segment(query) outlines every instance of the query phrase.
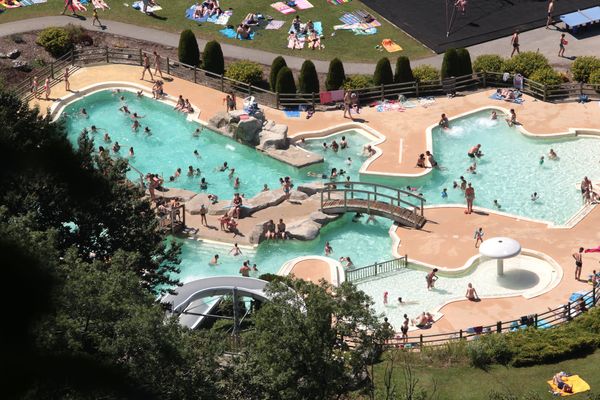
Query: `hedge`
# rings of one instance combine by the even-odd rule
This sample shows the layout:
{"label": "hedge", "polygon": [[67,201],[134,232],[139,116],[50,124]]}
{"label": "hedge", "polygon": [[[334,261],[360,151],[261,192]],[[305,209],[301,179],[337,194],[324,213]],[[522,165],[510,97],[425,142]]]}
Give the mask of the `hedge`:
{"label": "hedge", "polygon": [[376,86],[383,85],[387,85],[393,83],[394,79],[390,62],[387,57],[382,57],[376,65],[375,70],[373,77],[373,84]]}
{"label": "hedge", "polygon": [[439,81],[440,75],[440,71],[436,68],[430,65],[422,65],[413,69],[413,73],[415,80],[420,81]]}
{"label": "hedge", "polygon": [[36,40],[36,44],[40,45],[54,57],[58,58],[64,55],[74,48],[70,33],[67,29],[60,27],[50,27],[41,31]]}
{"label": "hedge", "polygon": [[281,56],[277,56],[272,62],[271,66],[269,79],[269,83],[271,90],[275,91],[276,90],[276,86],[277,76],[280,69],[287,66],[285,59]]}
{"label": "hedge", "polygon": [[590,80],[588,80],[590,84],[600,85],[600,69],[598,69],[596,70],[590,74],[589,79]]}
{"label": "hedge", "polygon": [[545,56],[540,53],[530,51],[526,52],[523,52],[505,61],[505,67],[506,71],[512,73],[519,73],[529,78],[534,71],[548,67],[550,67],[548,60]]}
{"label": "hedge", "polygon": [[337,90],[341,88],[345,81],[346,77],[343,64],[341,60],[337,58],[335,58],[330,61],[326,82],[325,85],[327,90]]}
{"label": "hedge", "polygon": [[373,80],[371,76],[367,75],[352,75],[347,78],[342,86],[346,90],[350,90],[366,88],[374,86]]}
{"label": "hedge", "polygon": [[579,82],[583,82],[585,83],[589,82],[590,75],[595,71],[600,69],[600,60],[598,57],[590,56],[582,56],[576,58],[571,67],[571,70],[573,74],[573,78]]}
{"label": "hedge", "polygon": [[472,67],[475,72],[496,72],[500,73],[504,71],[504,66],[505,60],[501,56],[493,54],[485,54],[477,57],[473,62]]}
{"label": "hedge", "polygon": [[211,72],[218,75],[222,75],[225,71],[224,64],[224,59],[222,50],[220,44],[216,41],[213,40],[206,43],[203,53],[203,61],[202,68],[207,71]]}
{"label": "hedge", "polygon": [[302,65],[299,75],[299,89],[300,93],[319,93],[320,88],[318,75],[315,66],[313,62],[309,60],[305,60]]}
{"label": "hedge", "polygon": [[178,58],[180,62],[189,65],[194,66],[198,66],[200,63],[200,54],[198,46],[195,35],[191,30],[187,29],[182,31],[180,35],[179,45],[178,50]]}
{"label": "hedge", "polygon": [[558,85],[562,83],[562,76],[556,71],[550,67],[546,67],[537,70],[532,73],[529,78],[533,81],[545,85]]}
{"label": "hedge", "polygon": [[276,92],[280,93],[289,94],[293,94],[297,92],[297,91],[293,75],[291,69],[284,65],[279,71],[277,75],[275,88]]}
{"label": "hedge", "polygon": [[460,48],[456,50],[457,54],[457,76],[471,75],[473,72],[472,64],[470,54],[468,50],[464,48]]}
{"label": "hedge", "polygon": [[460,76],[459,75],[460,72],[458,62],[459,62],[457,50],[453,48],[450,48],[445,51],[442,64],[441,71],[441,77],[444,78]]}
{"label": "hedge", "polygon": [[415,79],[411,67],[409,58],[405,56],[399,56],[396,63],[396,67],[394,77],[394,83],[402,83],[413,82]]}
{"label": "hedge", "polygon": [[226,77],[234,80],[246,83],[250,85],[256,85],[260,83],[263,79],[263,70],[260,64],[249,61],[244,60],[240,60],[232,63],[228,67],[225,74]]}

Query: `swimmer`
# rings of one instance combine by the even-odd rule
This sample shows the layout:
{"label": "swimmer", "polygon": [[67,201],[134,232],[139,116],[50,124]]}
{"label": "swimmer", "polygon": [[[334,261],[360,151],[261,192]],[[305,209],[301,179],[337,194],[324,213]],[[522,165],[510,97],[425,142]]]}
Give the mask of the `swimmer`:
{"label": "swimmer", "polygon": [[352,165],[352,161],[351,157],[348,157],[346,161],[346,163],[348,166]]}
{"label": "swimmer", "polygon": [[476,174],[477,165],[475,162],[465,171],[472,174]]}
{"label": "swimmer", "polygon": [[328,146],[326,142],[324,142],[323,145],[323,149],[326,150],[328,149]]}
{"label": "swimmer", "polygon": [[217,265],[219,262],[219,255],[217,254],[216,253],[210,261],[209,264],[212,265]]}
{"label": "swimmer", "polygon": [[334,140],[333,140],[330,146],[331,149],[335,152],[337,152],[339,150],[339,146],[337,142]]}
{"label": "swimmer", "polygon": [[341,150],[342,149],[346,149],[348,147],[348,143],[345,136],[342,136],[340,143]]}
{"label": "swimmer", "polygon": [[270,190],[267,184],[264,184],[262,191],[263,192],[269,191]]}
{"label": "swimmer", "polygon": [[112,148],[114,153],[119,152],[120,148],[120,146],[118,142],[119,141],[116,141],[113,146]]}
{"label": "swimmer", "polygon": [[447,188],[444,188],[441,193],[441,197],[444,199],[448,198]]}
{"label": "swimmer", "polygon": [[481,144],[477,144],[470,149],[467,154],[469,158],[475,158],[475,157],[479,158],[484,155],[483,154],[481,151]]}
{"label": "swimmer", "polygon": [[129,157],[133,157],[135,156],[134,149],[133,147],[130,147],[129,152]]}
{"label": "swimmer", "polygon": [[434,288],[435,283],[438,279],[437,275],[435,274],[439,271],[437,270],[439,269],[435,268],[426,275],[427,289],[430,290]]}
{"label": "swimmer", "polygon": [[457,189],[459,186],[457,182],[455,181],[453,181],[453,189]]}
{"label": "swimmer", "polygon": [[142,97],[143,95],[143,90],[138,91],[136,92],[137,96],[138,97]]}
{"label": "swimmer", "polygon": [[544,156],[541,156],[539,161],[539,165],[543,165],[544,161]]}
{"label": "swimmer", "polygon": [[[397,299],[399,304],[403,304],[403,300],[402,297],[398,297],[398,299]],[[406,318],[406,313],[405,316]]]}
{"label": "swimmer", "polygon": [[201,158],[200,154],[199,154],[198,150],[194,150],[193,155],[197,158]]}
{"label": "swimmer", "polygon": [[148,134],[146,135],[151,135],[151,131],[149,127],[145,126],[147,127],[144,127],[144,133]]}
{"label": "swimmer", "polygon": [[187,175],[189,177],[194,176],[195,172],[193,166],[189,165],[191,166],[188,166],[188,170]]}
{"label": "swimmer", "polygon": [[551,148],[548,155],[548,158],[552,160],[557,160],[558,158],[558,156],[556,152]]}
{"label": "swimmer", "polygon": [[327,241],[324,248],[325,254],[327,256],[331,255],[332,252],[333,254],[333,249],[329,242],[330,241]]}
{"label": "swimmer", "polygon": [[335,180],[338,176],[337,168],[332,168],[330,176],[329,175],[330,180]]}
{"label": "swimmer", "polygon": [[240,182],[239,177],[236,177],[234,181],[233,187],[235,188],[233,189],[238,189],[240,185]]}
{"label": "swimmer", "polygon": [[347,269],[355,267],[350,257],[348,256],[346,257],[340,257],[339,262]]}
{"label": "swimmer", "polygon": [[389,292],[385,291],[383,297],[383,304],[386,305],[388,304],[388,293]]}
{"label": "swimmer", "polygon": [[352,222],[356,222],[355,223],[360,221],[360,220],[363,216],[363,214],[359,212],[356,212],[354,216],[352,218]]}
{"label": "swimmer", "polygon": [[201,190],[206,190],[208,186],[208,182],[207,184],[205,177],[201,178],[200,185]]}
{"label": "swimmer", "polygon": [[123,106],[119,108],[119,111],[121,111],[125,113],[126,114],[130,114],[130,110],[128,109],[127,105],[123,105]]}
{"label": "swimmer", "polygon": [[235,168],[231,168],[229,173],[228,174],[228,178],[231,179],[232,179],[234,174],[235,174]]}
{"label": "swimmer", "polygon": [[531,201],[535,201],[534,202],[538,200],[539,198],[539,194],[538,196],[537,192],[534,192],[531,196]]}
{"label": "swimmer", "polygon": [[425,154],[423,153],[421,153],[418,158],[416,165],[419,168],[426,168],[426,161]]}
{"label": "swimmer", "polygon": [[107,131],[106,133],[105,133],[103,138],[104,142],[109,143],[112,141],[110,136],[109,135]]}
{"label": "swimmer", "polygon": [[223,172],[228,169],[229,169],[228,163],[226,162],[224,162],[222,166],[218,168],[219,173],[220,172]]}
{"label": "swimmer", "polygon": [[497,120],[497,115],[496,111],[492,111],[491,118],[491,120]]}
{"label": "swimmer", "polygon": [[80,115],[85,118],[88,118],[89,116],[85,108],[82,108],[80,111]]}
{"label": "swimmer", "polygon": [[372,156],[377,153],[376,152],[375,149],[374,150],[370,144],[363,147],[362,155],[366,157],[368,157]]}
{"label": "swimmer", "polygon": [[370,224],[368,223],[373,222],[374,225],[375,223],[376,225],[377,221],[374,215],[373,214],[369,214],[369,215],[366,221],[366,224]]}
{"label": "swimmer", "polygon": [[98,128],[94,125],[93,124],[90,128],[91,133],[98,133],[98,129],[100,128]]}
{"label": "swimmer", "polygon": [[348,176],[346,178],[346,182],[344,183],[344,187],[349,188],[351,188],[352,187],[351,178],[352,177]]}
{"label": "swimmer", "polygon": [[430,166],[430,168],[439,168],[439,165],[435,159],[433,155],[430,151],[426,151],[426,153],[425,153],[428,159]]}
{"label": "swimmer", "polygon": [[195,137],[196,137],[200,136],[201,132],[201,130],[202,129],[198,128],[193,132],[192,136]]}
{"label": "swimmer", "polygon": [[467,187],[467,183],[466,179],[462,176],[460,176],[460,181],[461,181],[460,185],[460,189],[463,191],[465,191]]}
{"label": "swimmer", "polygon": [[497,202],[499,201],[495,199],[494,201],[493,199],[493,204],[497,209],[501,209],[501,205]]}
{"label": "swimmer", "polygon": [[177,168],[175,174],[174,172],[174,177],[177,178],[181,175],[181,168]]}
{"label": "swimmer", "polygon": [[196,168],[195,173],[195,174],[199,176],[200,174],[201,176],[201,172],[200,168]]}
{"label": "swimmer", "polygon": [[472,283],[468,283],[468,285],[465,296],[468,300],[473,301],[479,301],[480,299],[475,289],[472,285]]}
{"label": "swimmer", "polygon": [[146,116],[140,116],[135,112],[129,117],[133,119],[143,118]]}
{"label": "swimmer", "polygon": [[449,120],[444,112],[442,115],[441,113],[441,118],[438,124],[438,125],[444,129],[449,129]]}
{"label": "swimmer", "polygon": [[140,126],[140,124],[136,118],[133,123],[131,127],[132,129],[132,131],[137,132]]}
{"label": "swimmer", "polygon": [[417,191],[420,189],[416,187],[406,186],[406,190],[411,191]]}
{"label": "swimmer", "polygon": [[234,245],[232,249],[230,250],[230,254],[232,254],[234,256],[238,256],[243,254],[240,248],[239,248],[237,243],[234,243]]}
{"label": "swimmer", "polygon": [[506,121],[509,127],[511,127],[517,124],[517,119],[516,114],[514,109],[510,109],[510,112],[508,118],[506,118]]}

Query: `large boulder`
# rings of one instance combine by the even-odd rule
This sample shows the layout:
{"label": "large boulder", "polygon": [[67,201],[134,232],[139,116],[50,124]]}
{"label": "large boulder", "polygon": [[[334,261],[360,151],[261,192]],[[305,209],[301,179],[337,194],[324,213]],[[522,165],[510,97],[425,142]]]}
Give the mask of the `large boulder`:
{"label": "large boulder", "polygon": [[288,234],[291,238],[299,240],[311,240],[315,239],[318,235],[321,227],[321,225],[315,222],[310,219],[304,219],[295,222],[287,227]]}
{"label": "large boulder", "polygon": [[323,183],[319,182],[313,182],[315,183],[310,183],[302,185],[299,185],[297,188],[298,191],[305,193],[309,196],[312,196],[320,192],[323,188],[324,187]]}
{"label": "large boulder", "polygon": [[286,197],[282,189],[276,189],[262,192],[244,202],[244,206],[242,209],[244,215],[250,215],[256,212],[264,209],[270,207],[276,206],[280,204],[285,201]]}
{"label": "large boulder", "polygon": [[289,200],[298,202],[299,201],[303,201],[307,199],[308,199],[309,196],[305,193],[297,190],[292,190],[290,193]]}
{"label": "large boulder", "polygon": [[14,59],[13,60],[18,58],[21,54],[20,50],[16,49],[14,49],[10,51],[5,55],[10,59]]}
{"label": "large boulder", "polygon": [[[220,129],[226,128],[226,126],[233,122],[232,117],[226,112],[219,112],[209,119],[208,123],[209,127]],[[239,122],[239,117],[238,120]]]}
{"label": "large boulder", "polygon": [[229,112],[229,115],[231,119],[231,122],[236,123],[238,123],[240,120],[242,115],[247,115],[247,113],[245,111],[241,110],[233,110]]}
{"label": "large boulder", "polygon": [[248,235],[248,239],[251,244],[259,244],[264,238],[264,234],[266,229],[266,225],[268,221],[266,221],[255,225]]}
{"label": "large boulder", "polygon": [[185,202],[185,207],[186,211],[193,215],[200,214],[201,205],[205,205],[208,209],[208,215],[224,215],[228,210],[230,202],[226,200],[224,201],[219,201],[215,204],[210,200],[208,198],[208,194],[204,193],[200,193],[193,197],[189,200]]}
{"label": "large boulder", "polygon": [[270,121],[263,126],[263,130],[260,134],[260,143],[259,147],[264,150],[265,149],[287,149],[289,146],[289,142],[287,134],[288,133],[288,129],[287,125],[281,124],[270,123]]}
{"label": "large boulder", "polygon": [[259,134],[262,128],[262,122],[252,117],[248,118],[249,119],[239,121],[235,130],[233,138],[245,144],[252,145],[257,145],[259,142]]}
{"label": "large boulder", "polygon": [[155,190],[155,197],[162,197],[167,199],[171,199],[175,198],[179,199],[183,202],[187,202],[197,195],[198,193],[191,191],[178,188],[164,188],[167,190],[161,191]]}
{"label": "large boulder", "polygon": [[312,212],[309,216],[310,220],[323,226],[332,221],[340,217],[342,215],[340,214],[326,214],[320,211],[314,211],[316,212]]}

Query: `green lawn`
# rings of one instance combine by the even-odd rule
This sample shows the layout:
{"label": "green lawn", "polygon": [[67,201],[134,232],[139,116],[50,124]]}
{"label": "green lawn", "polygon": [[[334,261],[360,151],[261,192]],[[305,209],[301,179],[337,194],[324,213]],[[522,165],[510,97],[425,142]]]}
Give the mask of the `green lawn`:
{"label": "green lawn", "polygon": [[[464,361],[455,366],[439,365],[439,361],[417,361],[413,369],[414,374],[418,381],[418,386],[431,395],[435,386],[436,398],[440,400],[487,400],[491,391],[514,395],[516,400],[525,395],[529,395],[532,400],[538,398],[530,395],[537,395],[541,399],[552,398],[546,381],[550,379],[557,371],[564,371],[579,375],[590,384],[592,390],[586,393],[574,395],[568,398],[575,400],[584,399],[591,393],[600,394],[600,350],[584,358],[574,359],[558,363],[521,368],[494,366],[488,371],[466,366]],[[375,368],[375,376],[378,398],[383,398],[383,380],[386,362],[381,362]],[[396,386],[403,394],[404,384],[402,362],[396,362],[393,374],[396,380]]]}
{"label": "green lawn", "polygon": [[[323,22],[325,38],[323,42],[325,49],[321,51],[314,51],[306,49],[293,51],[286,48],[288,30],[295,14],[284,15],[269,6],[277,0],[221,0],[222,8],[232,7],[235,12],[229,23],[236,26],[249,12],[258,12],[287,22],[280,30],[260,30],[254,41],[244,41],[224,38],[218,31],[223,26],[207,23],[199,24],[185,18],[184,10],[194,3],[194,0],[165,0],[161,3],[164,9],[156,14],[165,19],[152,18],[123,5],[123,0],[115,1],[107,0],[112,9],[99,12],[100,18],[130,23],[177,33],[186,28],[191,28],[199,37],[215,39],[220,41],[269,51],[274,53],[294,55],[307,58],[329,60],[337,56],[346,62],[355,61],[369,61],[374,62],[386,54],[393,60],[400,54],[406,55],[413,59],[425,57],[434,53],[400,30],[379,17],[376,13],[370,11],[382,24],[377,34],[368,36],[356,36],[350,31],[336,31],[335,36],[331,36],[334,26],[342,23],[337,19],[345,13],[360,9],[367,9],[359,0],[353,0],[346,4],[334,6],[323,0],[311,0],[314,8],[297,12],[304,22],[309,19]],[[15,9],[10,9],[0,14],[0,23],[35,17],[50,15],[59,15],[65,3],[61,0],[48,0],[48,3]],[[381,52],[374,48],[385,38],[390,38],[403,47],[405,51],[393,53]],[[81,21],[82,25],[91,27],[91,7],[86,14],[87,21]],[[131,4],[133,0],[124,0]]]}

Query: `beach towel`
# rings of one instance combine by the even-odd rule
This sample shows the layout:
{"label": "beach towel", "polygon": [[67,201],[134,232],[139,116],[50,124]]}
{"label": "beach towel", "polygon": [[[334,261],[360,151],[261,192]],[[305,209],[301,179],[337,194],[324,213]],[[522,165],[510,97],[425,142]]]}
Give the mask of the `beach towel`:
{"label": "beach towel", "polygon": [[284,112],[287,118],[299,118],[300,116],[300,111],[296,110],[284,110]]}
{"label": "beach towel", "polygon": [[47,0],[33,0],[31,1],[35,4],[38,4],[47,3]]}
{"label": "beach towel", "polygon": [[5,0],[0,0],[0,5],[1,5],[6,8],[16,8],[21,6],[21,4],[17,1],[13,1],[13,4],[7,4]]}
{"label": "beach towel", "polygon": [[307,0],[296,0],[295,2],[295,6],[300,10],[303,10],[315,7]]}
{"label": "beach towel", "polygon": [[327,2],[333,5],[338,5],[346,3],[348,3],[352,0],[327,0]]}
{"label": "beach towel", "polygon": [[232,15],[232,12],[230,11],[226,11],[226,12],[222,14],[218,17],[214,23],[218,25],[223,25],[223,26],[227,25]]}
{"label": "beach towel", "polygon": [[352,29],[355,35],[372,35],[377,33],[377,28],[374,28],[371,27],[367,28],[358,28]]}
{"label": "beach towel", "polygon": [[577,375],[567,376],[562,378],[563,382],[568,384],[573,388],[572,393],[568,393],[564,392],[557,387],[552,380],[547,381],[553,393],[557,393],[561,396],[568,396],[579,393],[585,392],[591,390],[590,385]]}
{"label": "beach towel", "polygon": [[402,48],[402,47],[397,44],[390,39],[384,39],[382,42],[382,46],[389,52],[395,52],[404,50]]}
{"label": "beach towel", "polygon": [[19,2],[22,7],[31,6],[35,4],[32,0],[19,0]]}
{"label": "beach towel", "polygon": [[103,10],[110,9],[110,8],[107,3],[103,0],[92,0],[92,3],[95,8],[101,9]]}
{"label": "beach towel", "polygon": [[[80,11],[87,11],[87,8],[78,0],[73,0],[71,4],[68,8],[73,12]],[[65,1],[65,5],[67,2],[68,1]]]}
{"label": "beach towel", "polygon": [[271,7],[282,13],[288,15],[286,14],[294,13],[296,10],[290,7],[286,4],[280,1],[281,2],[278,2],[271,4]]}
{"label": "beach towel", "polygon": [[[317,22],[313,22],[313,27],[318,36],[322,36],[323,35],[323,31],[322,24],[320,21],[315,21]],[[289,32],[296,32],[299,37],[303,37],[307,35],[305,35],[297,32],[296,31],[292,22],[292,25],[288,31]],[[301,24],[301,31],[305,30],[306,25],[307,24]]]}
{"label": "beach towel", "polygon": [[325,104],[332,103],[332,98],[330,90],[325,92],[320,92],[319,94],[320,98],[320,102],[321,104]]}
{"label": "beach towel", "polygon": [[[226,28],[219,31],[221,34],[227,37],[232,39],[236,38],[236,29]],[[255,32],[251,32],[248,39],[237,38],[240,40],[251,40],[254,38]]]}
{"label": "beach towel", "polygon": [[287,48],[292,49],[300,49],[304,48],[305,43],[306,39],[303,37],[297,37],[297,40],[292,39],[294,38],[289,38]]}
{"label": "beach towel", "polygon": [[270,30],[277,30],[281,28],[285,23],[284,21],[278,20],[272,20],[266,25],[265,29]]}
{"label": "beach towel", "polygon": [[331,91],[331,100],[334,102],[338,102],[343,101],[345,92],[343,89],[339,89],[341,90],[337,90]]}
{"label": "beach towel", "polygon": [[[136,1],[130,6],[133,8],[140,11],[140,12],[144,12],[143,5],[143,1]],[[161,6],[157,4],[158,5],[150,6],[150,5],[146,8],[146,12],[151,13],[162,10]]]}
{"label": "beach towel", "polygon": [[197,22],[205,22],[207,21],[207,17],[200,17],[194,18],[194,13],[196,9],[196,5],[193,5],[185,11],[185,14],[186,18]]}

